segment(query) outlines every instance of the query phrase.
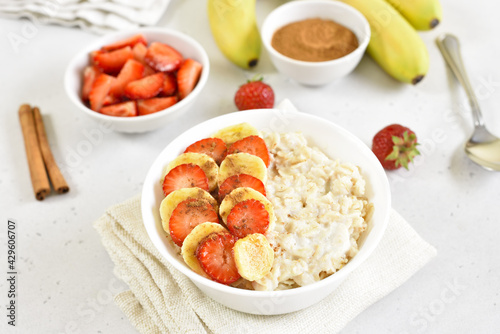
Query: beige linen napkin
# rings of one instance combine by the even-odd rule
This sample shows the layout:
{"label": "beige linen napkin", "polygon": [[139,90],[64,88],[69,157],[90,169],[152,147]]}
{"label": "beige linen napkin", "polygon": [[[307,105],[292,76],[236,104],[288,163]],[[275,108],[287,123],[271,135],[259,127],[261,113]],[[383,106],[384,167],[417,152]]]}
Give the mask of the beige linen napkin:
{"label": "beige linen napkin", "polygon": [[436,250],[419,236],[399,214],[392,210],[387,229],[379,245],[371,256],[357,269],[329,296],[319,303],[303,310],[289,314],[272,316],[251,315],[232,310],[214,301],[202,293],[190,280],[167,263],[152,244],[143,225],[140,206],[140,195],[107,209],[105,214],[95,222],[94,226],[100,234],[104,245],[115,264],[115,273],[129,285],[130,289],[117,295],[115,301],[140,333],[203,333],[207,332],[220,333],[270,333],[285,332],[289,333],[318,332],[334,333],[339,331],[351,320],[368,307],[401,285],[432,258],[436,255]]}

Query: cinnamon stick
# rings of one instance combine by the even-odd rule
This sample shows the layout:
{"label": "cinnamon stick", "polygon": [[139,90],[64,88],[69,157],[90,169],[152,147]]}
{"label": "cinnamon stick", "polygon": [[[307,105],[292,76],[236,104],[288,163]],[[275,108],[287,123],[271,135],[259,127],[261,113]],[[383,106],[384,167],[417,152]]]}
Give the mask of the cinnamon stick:
{"label": "cinnamon stick", "polygon": [[49,175],[50,180],[55,191],[60,194],[65,193],[69,191],[69,187],[58,166],[54,158],[48,142],[42,116],[38,107],[34,107],[33,110],[35,125],[41,152],[46,169]]}
{"label": "cinnamon stick", "polygon": [[18,112],[24,139],[25,147],[30,173],[33,189],[37,200],[43,200],[50,192],[50,186],[38,141],[33,113],[29,104],[22,104],[20,107]]}

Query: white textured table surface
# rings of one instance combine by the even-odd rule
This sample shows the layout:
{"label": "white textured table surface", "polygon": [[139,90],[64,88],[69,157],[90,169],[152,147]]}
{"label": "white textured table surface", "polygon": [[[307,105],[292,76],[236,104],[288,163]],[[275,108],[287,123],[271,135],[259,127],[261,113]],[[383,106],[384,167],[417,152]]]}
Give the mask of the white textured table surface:
{"label": "white textured table surface", "polygon": [[[111,295],[126,287],[114,277],[111,262],[91,224],[110,206],[139,193],[147,170],[159,152],[182,131],[208,118],[234,111],[233,95],[239,85],[254,74],[231,65],[216,48],[207,24],[205,0],[173,0],[159,25],[175,28],[196,38],[206,49],[211,59],[211,74],[205,90],[190,112],[165,128],[155,132],[139,135],[100,132],[98,125],[74,109],[63,90],[63,75],[67,62],[82,47],[97,37],[77,29],[32,24],[27,21],[0,20],[1,99],[0,146],[1,235],[0,262],[0,333],[133,333],[134,329],[111,300]],[[275,91],[277,102],[287,97],[302,111],[321,116],[345,127],[370,145],[372,136],[385,125],[396,122],[409,126],[417,133],[423,154],[409,171],[389,172],[394,206],[424,238],[438,249],[438,256],[405,284],[361,314],[344,329],[343,333],[497,333],[500,329],[500,222],[498,211],[500,200],[500,173],[487,172],[469,161],[461,148],[473,128],[464,94],[447,69],[433,39],[440,33],[451,32],[460,37],[464,60],[484,113],[486,124],[493,133],[500,136],[500,81],[499,4],[492,1],[442,0],[445,21],[434,31],[421,34],[429,49],[431,64],[428,76],[415,87],[401,84],[391,79],[369,58],[365,57],[355,72],[343,80],[318,89],[299,86],[276,72],[265,53],[255,72],[263,73]],[[41,108],[56,159],[68,172],[71,191],[65,195],[51,196],[39,203],[33,196],[17,112],[21,103],[31,103]],[[7,277],[6,233],[8,217],[17,221],[18,260],[17,328],[6,325]],[[256,5],[260,24],[270,10],[285,1],[262,0]],[[18,36],[22,38],[17,46],[11,42]]]}

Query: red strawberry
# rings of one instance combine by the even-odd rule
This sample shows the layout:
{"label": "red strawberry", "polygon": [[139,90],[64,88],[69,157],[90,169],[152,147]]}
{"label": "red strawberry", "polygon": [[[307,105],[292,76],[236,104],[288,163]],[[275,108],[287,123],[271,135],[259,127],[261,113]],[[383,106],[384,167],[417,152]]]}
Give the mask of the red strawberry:
{"label": "red strawberry", "polygon": [[141,79],[143,77],[144,67],[141,63],[133,59],[129,59],[125,64],[118,75],[110,90],[110,94],[120,97],[124,96],[124,90],[126,85],[131,82],[137,80]]}
{"label": "red strawberry", "polygon": [[141,79],[133,81],[129,83],[125,86],[124,92],[127,97],[131,99],[146,99],[151,98],[157,95],[161,91],[164,81],[165,74],[160,72],[155,74],[147,76]]}
{"label": "red strawberry", "polygon": [[144,65],[144,76],[148,76],[157,72],[149,66],[145,61],[144,58],[146,54],[147,50],[147,48],[144,44],[140,43],[138,43],[133,47],[132,52],[133,50],[134,59],[138,61]]}
{"label": "red strawberry", "polygon": [[234,143],[230,146],[228,150],[228,154],[239,153],[239,152],[251,154],[260,157],[264,162],[267,168],[269,166],[270,160],[269,153],[265,141],[261,137],[253,135],[255,136],[249,136],[239,140]]}
{"label": "red strawberry", "polygon": [[202,65],[198,62],[192,59],[186,59],[183,63],[179,69],[177,73],[177,83],[179,94],[180,99],[185,98],[195,87],[200,77],[202,69]]}
{"label": "red strawberry", "polygon": [[108,94],[111,87],[115,79],[115,78],[109,75],[103,73],[98,76],[94,82],[91,90],[89,94],[89,100],[91,109],[98,112],[101,108],[105,99]]}
{"label": "red strawberry", "polygon": [[147,42],[145,38],[142,34],[138,34],[128,38],[106,45],[102,47],[102,50],[107,51],[111,51],[123,48],[128,46],[133,47],[138,44],[147,45]]}
{"label": "red strawberry", "polygon": [[234,258],[233,247],[237,239],[236,237],[227,232],[222,232],[218,233],[213,233],[207,236],[198,246],[196,252],[197,258],[205,272],[214,280],[223,284],[231,284],[240,278]]}
{"label": "red strawberry", "polygon": [[220,185],[219,190],[219,201],[222,201],[226,195],[230,193],[233,190],[240,187],[248,187],[260,192],[262,195],[266,196],[265,186],[262,181],[255,177],[247,174],[238,174],[229,177]]}
{"label": "red strawberry", "polygon": [[[110,93],[108,93],[108,94],[104,99],[102,105],[103,106],[107,106],[115,104],[122,102],[122,100],[118,97]],[[112,86],[113,88],[113,85]]]}
{"label": "red strawberry", "polygon": [[114,74],[119,72],[124,65],[128,59],[133,59],[133,53],[131,48],[132,47],[129,46],[109,52],[96,52],[93,58],[93,63],[97,66],[103,71],[108,74]]}
{"label": "red strawberry", "polygon": [[181,54],[176,50],[170,46],[163,43],[157,42],[153,42],[149,47],[145,55],[144,59],[146,63],[158,71],[167,72],[174,71],[178,69],[181,63],[183,58]]}
{"label": "red strawberry", "polygon": [[182,164],[177,166],[168,172],[164,179],[163,186],[163,191],[166,196],[173,191],[183,188],[197,187],[207,191],[209,190],[208,183],[208,179],[202,168],[193,164]]}
{"label": "red strawberry", "polygon": [[408,169],[408,162],[412,162],[414,157],[420,154],[416,147],[418,145],[416,136],[414,132],[408,128],[398,124],[392,124],[382,129],[373,137],[372,150],[385,169],[392,170],[399,168],[402,166]]}
{"label": "red strawberry", "polygon": [[268,85],[262,82],[262,78],[255,80],[251,80],[246,83],[239,88],[235,95],[234,101],[239,111],[240,110],[256,109],[265,108],[273,108],[274,104],[274,93],[272,88]]}
{"label": "red strawberry", "polygon": [[172,239],[178,246],[182,246],[182,244],[187,235],[198,225],[205,222],[210,222],[217,223],[219,222],[217,213],[210,203],[206,200],[193,198],[185,200],[178,204],[176,208],[173,211],[168,224],[170,233]]}
{"label": "red strawberry", "polygon": [[101,72],[99,68],[95,66],[88,66],[84,69],[83,76],[82,92],[81,94],[84,101],[88,100],[91,89],[94,82]]}
{"label": "red strawberry", "polygon": [[218,166],[226,156],[227,152],[226,144],[221,139],[217,138],[205,138],[194,143],[187,147],[184,153],[189,152],[200,153],[205,154],[209,156],[214,159]]}
{"label": "red strawberry", "polygon": [[266,232],[269,225],[269,214],[264,205],[264,204],[257,200],[253,199],[247,199],[249,200],[242,201],[235,205],[231,210],[227,218],[227,226],[231,233],[237,237],[242,238],[249,234],[258,233],[264,234]]}
{"label": "red strawberry", "polygon": [[129,101],[121,103],[106,106],[101,108],[99,112],[110,116],[129,117],[137,116],[137,110],[135,101]]}
{"label": "red strawberry", "polygon": [[166,73],[165,78],[165,79],[162,90],[160,94],[162,96],[172,96],[176,94],[177,90],[177,80],[174,74],[170,73]]}
{"label": "red strawberry", "polygon": [[137,101],[139,115],[145,115],[154,113],[165,109],[177,103],[178,99],[176,96],[172,96],[168,97],[159,97],[147,99],[142,99]]}

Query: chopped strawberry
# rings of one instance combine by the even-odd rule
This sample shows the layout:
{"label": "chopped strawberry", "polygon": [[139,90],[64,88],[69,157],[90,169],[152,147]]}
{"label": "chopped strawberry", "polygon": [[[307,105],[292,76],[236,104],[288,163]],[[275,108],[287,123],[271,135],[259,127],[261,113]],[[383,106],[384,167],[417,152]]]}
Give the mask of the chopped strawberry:
{"label": "chopped strawberry", "polygon": [[115,78],[109,75],[103,73],[98,76],[94,82],[91,90],[89,94],[89,100],[91,109],[98,112],[101,108],[105,99],[108,94],[111,87],[115,79]]}
{"label": "chopped strawberry", "polygon": [[186,59],[181,66],[177,74],[177,83],[179,94],[180,99],[185,98],[195,87],[200,77],[202,69],[202,65],[198,62],[192,59]]}
{"label": "chopped strawberry", "polygon": [[137,110],[135,101],[126,101],[128,102],[124,102],[107,106],[101,108],[99,112],[103,114],[111,116],[126,117],[132,117],[137,115]]}
{"label": "chopped strawberry", "polygon": [[198,246],[196,252],[197,258],[205,272],[214,280],[223,284],[231,284],[240,278],[236,265],[233,252],[233,247],[237,239],[236,237],[227,232],[221,232],[219,233],[213,233],[207,236]]}
{"label": "chopped strawberry", "polygon": [[231,145],[228,150],[228,154],[239,153],[239,152],[248,153],[260,157],[264,162],[267,168],[269,166],[270,160],[269,153],[265,141],[261,137],[253,135],[255,136],[249,136],[237,141]]}
{"label": "chopped strawberry", "polygon": [[154,113],[165,109],[177,103],[178,99],[176,96],[172,96],[168,97],[159,97],[147,99],[141,99],[137,101],[139,115],[146,115]]}
{"label": "chopped strawberry", "polygon": [[205,138],[194,143],[187,147],[184,153],[189,152],[200,153],[205,154],[213,158],[215,162],[219,165],[227,154],[227,148],[225,143],[219,138]]}
{"label": "chopped strawberry", "polygon": [[146,99],[151,98],[157,95],[161,90],[163,86],[165,74],[160,72],[148,76],[138,80],[133,81],[129,83],[125,86],[124,92],[127,97],[131,99]]}
{"label": "chopped strawberry", "polygon": [[134,55],[134,59],[138,61],[144,65],[144,72],[143,76],[147,76],[156,73],[156,71],[147,64],[144,59],[145,56],[147,51],[147,47],[143,44],[139,43],[134,46],[132,50]]}
{"label": "chopped strawberry", "polygon": [[230,193],[233,190],[240,187],[248,187],[260,192],[262,195],[266,196],[265,186],[261,180],[253,176],[246,174],[239,174],[228,177],[219,187],[219,201],[222,201],[226,195]]}
{"label": "chopped strawberry", "polygon": [[88,100],[90,91],[91,91],[94,82],[101,72],[99,68],[95,66],[88,66],[84,69],[83,76],[82,92],[81,94],[84,101]]}
{"label": "chopped strawberry", "polygon": [[192,164],[182,164],[177,166],[168,172],[164,179],[163,186],[163,191],[166,196],[173,191],[183,188],[197,187],[207,191],[209,190],[208,179],[204,171],[199,166]]}
{"label": "chopped strawberry", "polygon": [[132,47],[129,46],[109,52],[96,52],[93,56],[93,63],[97,66],[103,71],[108,74],[114,74],[118,73],[127,61],[129,59],[133,59],[133,53],[131,48]]}
{"label": "chopped strawberry", "polygon": [[[104,99],[102,105],[105,106],[116,104],[122,102],[121,98],[118,97],[110,93],[108,93],[108,94]],[[113,85],[112,86],[113,88]]]}
{"label": "chopped strawberry", "polygon": [[170,46],[163,43],[157,42],[153,42],[149,47],[144,58],[146,63],[158,71],[167,72],[174,71],[178,69],[181,64],[183,57],[179,52]]}
{"label": "chopped strawberry", "polygon": [[211,204],[207,200],[191,198],[183,201],[177,205],[177,206],[173,211],[169,221],[169,231],[173,241],[179,246],[182,246],[182,244],[187,235],[198,225],[205,222],[210,222],[217,223],[219,222],[217,213]]}
{"label": "chopped strawberry", "polygon": [[249,234],[258,233],[264,234],[267,230],[269,225],[269,214],[262,202],[254,199],[247,199],[249,200],[242,201],[235,205],[231,210],[227,218],[227,226],[231,233],[237,237],[242,238]]}
{"label": "chopped strawberry", "polygon": [[147,45],[147,42],[145,37],[141,34],[137,34],[128,38],[112,43],[102,47],[102,50],[107,51],[112,51],[123,48],[129,46],[129,47],[133,47],[138,44]]}
{"label": "chopped strawberry", "polygon": [[162,90],[160,94],[162,96],[171,96],[176,94],[177,90],[177,80],[175,75],[171,73],[166,73],[165,78],[165,79]]}
{"label": "chopped strawberry", "polygon": [[124,96],[124,90],[126,85],[131,82],[137,80],[141,79],[143,77],[144,67],[141,63],[133,59],[129,59],[125,64],[118,75],[110,90],[110,94],[120,97]]}

